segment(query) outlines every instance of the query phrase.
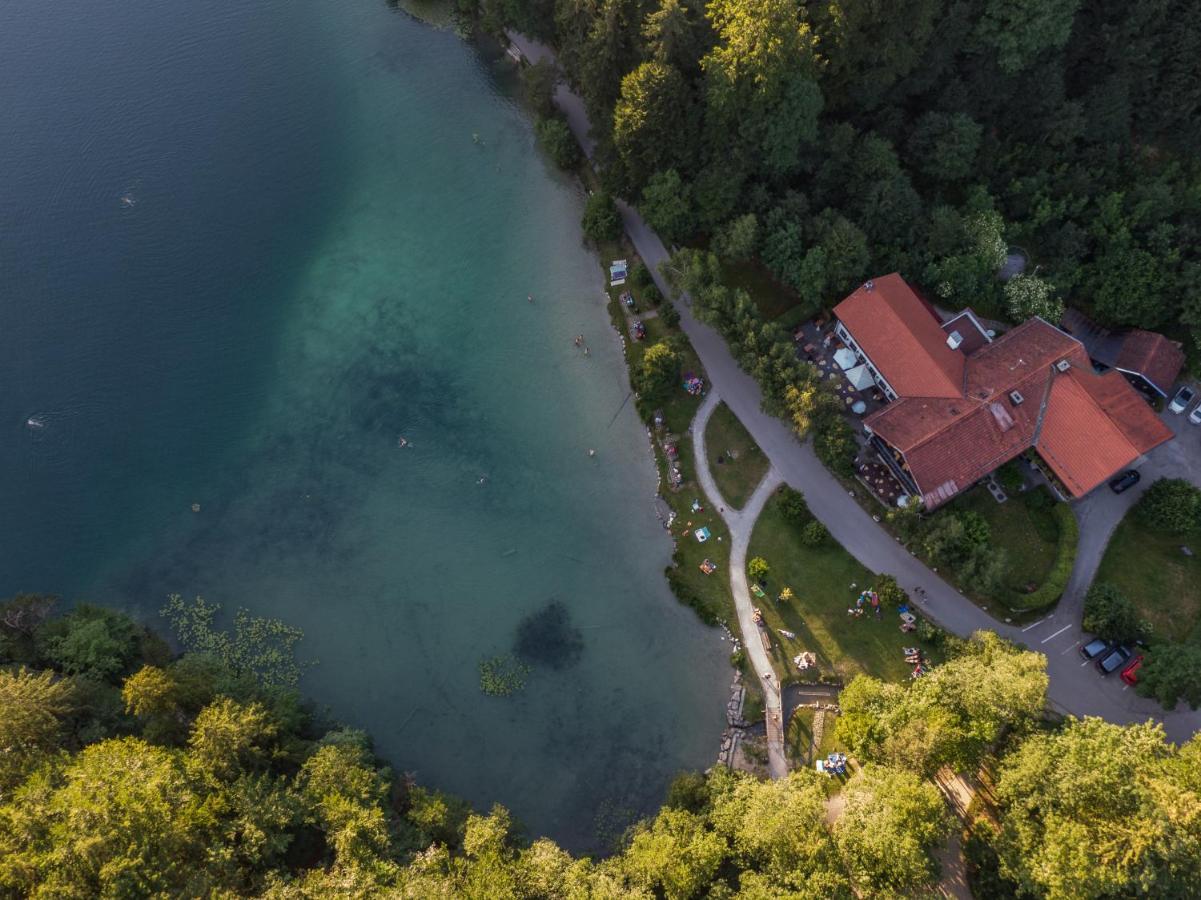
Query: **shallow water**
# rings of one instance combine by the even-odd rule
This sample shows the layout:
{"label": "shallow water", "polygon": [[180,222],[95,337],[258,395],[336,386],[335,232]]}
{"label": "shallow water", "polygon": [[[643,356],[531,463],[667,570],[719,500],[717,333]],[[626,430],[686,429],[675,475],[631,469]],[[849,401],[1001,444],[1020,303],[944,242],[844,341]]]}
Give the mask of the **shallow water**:
{"label": "shallow water", "polygon": [[[483,806],[499,799],[531,828],[578,848],[598,848],[634,815],[654,807],[674,770],[708,765],[716,753],[728,673],[720,640],[671,599],[660,573],[671,549],[650,505],[656,483],[645,434],[629,403],[618,343],[607,323],[597,262],[580,246],[578,190],[537,156],[528,119],[510,102],[504,62],[485,60],[449,32],[431,30],[373,0],[185,4],[179,0],[135,0],[109,5],[11,0],[0,9],[0,161],[7,187],[0,201],[0,510],[0,593],[37,589],[113,602],[152,618],[170,591],[279,616],[305,629],[302,654],[319,660],[303,687],[340,719],[369,729],[391,763]],[[560,600],[583,644],[536,667],[523,694],[492,699],[479,692],[477,661],[511,649],[522,618]],[[590,342],[589,359],[571,345],[578,332]]]}

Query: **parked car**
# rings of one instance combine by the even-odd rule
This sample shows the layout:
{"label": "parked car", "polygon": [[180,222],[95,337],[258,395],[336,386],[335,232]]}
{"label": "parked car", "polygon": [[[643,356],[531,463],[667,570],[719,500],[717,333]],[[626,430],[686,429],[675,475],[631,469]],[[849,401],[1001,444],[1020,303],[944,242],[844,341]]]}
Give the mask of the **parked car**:
{"label": "parked car", "polygon": [[1201,425],[1201,403],[1197,403],[1199,404],[1189,413],[1188,420],[1191,424],[1197,425]]}
{"label": "parked car", "polygon": [[1170,402],[1169,407],[1170,411],[1176,414],[1183,413],[1188,406],[1192,403],[1196,395],[1194,390],[1186,386],[1180,389]]}
{"label": "parked car", "polygon": [[1139,654],[1130,661],[1120,673],[1121,680],[1127,684],[1132,686],[1137,683],[1137,674],[1143,663],[1144,659],[1143,655]]}
{"label": "parked car", "polygon": [[1096,666],[1103,676],[1107,676],[1119,669],[1130,659],[1132,652],[1128,646],[1115,646],[1110,652],[1098,658],[1096,662]]}
{"label": "parked car", "polygon": [[1114,645],[1110,642],[1100,638],[1096,638],[1079,649],[1085,660],[1092,660],[1111,649]]}
{"label": "parked car", "polygon": [[1119,494],[1123,492],[1138,483],[1141,477],[1139,472],[1135,470],[1127,470],[1116,477],[1109,482],[1109,486],[1114,493]]}

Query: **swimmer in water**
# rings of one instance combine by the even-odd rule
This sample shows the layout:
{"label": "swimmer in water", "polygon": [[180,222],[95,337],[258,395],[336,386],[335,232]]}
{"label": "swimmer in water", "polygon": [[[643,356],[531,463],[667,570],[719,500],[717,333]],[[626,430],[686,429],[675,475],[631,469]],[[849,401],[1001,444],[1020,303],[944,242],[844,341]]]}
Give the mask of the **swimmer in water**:
{"label": "swimmer in water", "polygon": [[486,474],[481,474],[477,481],[477,485],[483,485],[487,483],[488,477]]}
{"label": "swimmer in water", "polygon": [[409,441],[405,437],[401,436],[398,440],[398,448],[404,449],[410,446]]}
{"label": "swimmer in water", "polygon": [[27,419],[26,426],[32,429],[41,429],[45,427],[45,423],[40,419],[36,417],[31,417]]}
{"label": "swimmer in water", "polygon": [[131,195],[128,194],[121,197],[121,201],[122,205],[126,208],[130,208],[134,206],[136,202],[135,198]]}

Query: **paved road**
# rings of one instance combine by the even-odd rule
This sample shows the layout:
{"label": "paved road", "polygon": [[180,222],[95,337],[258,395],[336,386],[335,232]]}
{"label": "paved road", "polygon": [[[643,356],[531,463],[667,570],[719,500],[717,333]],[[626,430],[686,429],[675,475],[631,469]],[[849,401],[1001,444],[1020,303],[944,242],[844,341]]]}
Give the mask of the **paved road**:
{"label": "paved road", "polygon": [[[1084,639],[1079,627],[1079,611],[1084,588],[1103,552],[1104,542],[1122,510],[1139,495],[1132,490],[1114,506],[1099,492],[1085,501],[1079,514],[1085,523],[1085,554],[1066,598],[1048,619],[1020,629],[994,619],[933,573],[877,525],[784,422],[761,411],[761,392],[756,382],[739,368],[721,335],[692,316],[690,298],[684,294],[674,303],[681,316],[681,325],[705,368],[712,386],[747,428],[784,482],[804,493],[811,511],[855,558],[874,572],[892,574],[912,597],[915,586],[925,588],[925,598],[917,604],[928,617],[961,637],[986,628],[1046,654],[1050,678],[1049,699],[1059,710],[1081,716],[1094,715],[1116,723],[1142,722],[1150,718],[1162,721],[1170,740],[1185,741],[1201,728],[1201,711],[1179,710],[1166,714],[1157,703],[1137,696],[1116,678],[1104,679],[1074,651]],[[626,232],[666,297],[672,295],[659,268],[670,256],[659,238],[630,206],[618,202]],[[1153,480],[1149,466],[1196,467],[1185,452],[1201,435],[1201,425],[1198,432],[1154,450],[1145,465],[1143,485]],[[591,154],[590,126],[581,99],[562,84],[554,98],[581,144]],[[532,60],[554,57],[550,49],[514,32],[508,36]]]}
{"label": "paved road", "polygon": [[769,774],[774,778],[783,778],[788,772],[783,736],[783,714],[781,692],[753,615],[754,606],[746,577],[746,557],[754,526],[766,502],[781,482],[779,475],[770,468],[742,510],[734,510],[727,505],[713,477],[708,462],[704,434],[709,419],[720,401],[719,395],[712,389],[699,408],[692,424],[692,435],[698,480],[711,505],[718,509],[730,532],[730,581],[744,646],[764,692]]}

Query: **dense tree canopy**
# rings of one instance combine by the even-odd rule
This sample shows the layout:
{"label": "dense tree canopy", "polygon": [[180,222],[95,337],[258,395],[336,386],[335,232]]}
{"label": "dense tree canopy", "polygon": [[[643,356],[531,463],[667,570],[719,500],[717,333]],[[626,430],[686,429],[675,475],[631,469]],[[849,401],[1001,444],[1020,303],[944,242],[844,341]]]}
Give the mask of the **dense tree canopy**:
{"label": "dense tree canopy", "polygon": [[[868,274],[896,270],[950,306],[971,304],[995,318],[1056,317],[1061,303],[1082,308],[1106,325],[1138,325],[1181,333],[1201,329],[1201,304],[1195,271],[1201,263],[1201,170],[1196,149],[1201,140],[1201,18],[1186,0],[1153,0],[1133,6],[1108,0],[841,0],[817,5],[785,0],[647,0],[554,0],[554,16],[546,14],[548,0],[486,0],[488,22],[535,28],[555,44],[568,79],[582,92],[594,121],[602,177],[613,192],[642,205],[652,179],[651,208],[664,206],[663,173],[674,172],[689,212],[670,238],[708,240],[724,261],[755,255],[808,303],[830,305]],[[996,271],[1008,247],[1025,251],[1030,280],[1018,280],[1003,293]],[[819,220],[845,222],[864,237],[840,262]],[[760,232],[750,241],[746,215],[755,215]]]}

